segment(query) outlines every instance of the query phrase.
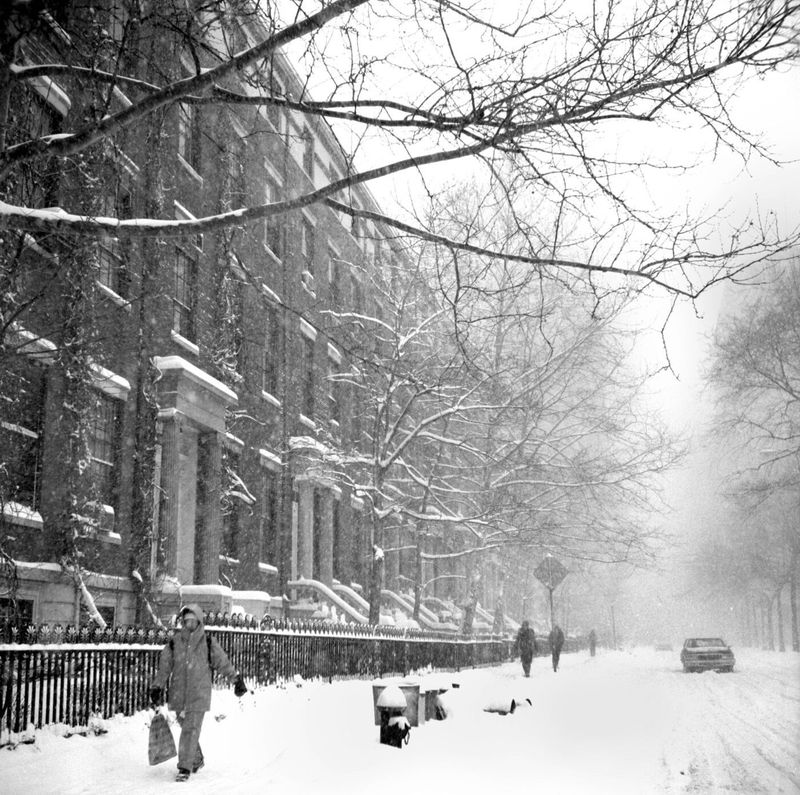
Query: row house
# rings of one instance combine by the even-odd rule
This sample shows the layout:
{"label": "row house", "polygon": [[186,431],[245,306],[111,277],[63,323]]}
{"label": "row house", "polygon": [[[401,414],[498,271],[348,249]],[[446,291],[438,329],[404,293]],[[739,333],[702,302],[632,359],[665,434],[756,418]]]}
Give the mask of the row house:
{"label": "row house", "polygon": [[[350,454],[369,447],[369,413],[348,378],[358,360],[357,317],[387,311],[381,295],[404,265],[404,251],[391,232],[318,203],[253,223],[179,237],[45,237],[5,234],[1,253],[5,293],[0,358],[0,499],[6,595],[0,596],[0,610],[31,620],[73,622],[87,616],[82,581],[105,620],[122,624],[143,619],[148,610],[167,616],[189,597],[215,610],[240,605],[256,615],[301,610],[293,584],[300,578],[361,588],[367,584],[373,539],[365,497],[329,463],[332,453]],[[3,197],[100,217],[194,219],[291,198],[348,175],[348,158],[323,118],[278,104],[215,103],[184,100],[106,139],[80,159],[37,161],[18,181],[3,188]],[[265,37],[263,24],[256,15],[200,17],[195,45],[187,48],[179,21],[132,15],[138,4],[113,2],[80,8],[66,4],[56,18],[45,14],[20,33],[14,58],[20,64],[63,62],[108,69],[146,81],[175,80]],[[8,122],[10,144],[79,127],[84,120],[128,107],[140,97],[127,85],[62,76],[13,81]],[[264,93],[287,100],[305,97],[303,81],[286,57],[277,52],[269,63],[237,75],[227,87],[242,97]],[[406,591],[415,574],[413,557],[396,552],[387,561],[387,586]],[[356,185],[339,198],[354,207],[379,210],[368,190]],[[436,580],[443,567],[428,563],[427,578]]]}

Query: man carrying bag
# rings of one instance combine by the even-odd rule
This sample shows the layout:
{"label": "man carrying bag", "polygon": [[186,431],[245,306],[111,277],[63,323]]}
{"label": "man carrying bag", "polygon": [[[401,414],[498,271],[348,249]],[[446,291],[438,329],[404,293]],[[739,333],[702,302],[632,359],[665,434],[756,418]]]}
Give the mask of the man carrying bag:
{"label": "man carrying bag", "polygon": [[172,732],[165,716],[157,706],[155,713],[150,725],[149,738],[149,765],[156,765],[173,758],[177,753]]}
{"label": "man carrying bag", "polygon": [[199,737],[205,713],[210,709],[212,676],[212,670],[234,682],[234,693],[239,698],[248,691],[244,681],[216,640],[206,635],[203,624],[203,612],[197,604],[184,606],[180,611],[181,627],[161,651],[159,669],[150,690],[151,701],[155,707],[161,703],[164,689],[169,681],[169,708],[176,712],[181,729],[178,751],[178,770],[177,781],[187,781],[191,772],[197,772],[205,763],[199,743]]}

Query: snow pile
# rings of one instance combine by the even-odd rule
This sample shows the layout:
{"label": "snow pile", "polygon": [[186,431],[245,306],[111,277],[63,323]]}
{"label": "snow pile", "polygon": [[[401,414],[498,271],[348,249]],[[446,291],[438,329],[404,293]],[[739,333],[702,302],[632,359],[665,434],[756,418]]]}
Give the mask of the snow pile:
{"label": "snow pile", "polygon": [[[800,793],[797,740],[800,735],[800,655],[737,649],[737,673],[683,674],[677,654],[644,650],[563,656],[559,673],[552,673],[549,658],[535,658],[530,679],[522,678],[519,663],[488,669],[422,675],[423,687],[449,688],[441,697],[448,709],[448,719],[413,728],[409,746],[400,749],[379,745],[374,716],[370,680],[325,683],[307,680],[302,687],[262,688],[238,701],[229,690],[216,691],[201,734],[207,766],[189,781],[193,793],[300,793],[311,795],[364,795],[384,791],[420,794],[545,791],[555,793],[634,795],[693,792]],[[148,712],[104,722],[107,734],[63,737],[63,728],[37,732],[35,745],[21,745],[14,751],[0,750],[0,790],[5,794],[142,793],[174,792],[174,760],[152,768],[147,765]],[[483,711],[487,703],[509,697],[532,702],[506,716]]]}

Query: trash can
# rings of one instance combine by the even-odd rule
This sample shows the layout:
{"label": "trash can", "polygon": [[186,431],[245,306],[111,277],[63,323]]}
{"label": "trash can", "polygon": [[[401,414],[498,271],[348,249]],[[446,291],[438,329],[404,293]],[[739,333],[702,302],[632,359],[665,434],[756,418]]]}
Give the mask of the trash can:
{"label": "trash can", "polygon": [[381,717],[377,705],[378,698],[386,687],[392,685],[399,687],[406,699],[407,706],[405,715],[411,727],[416,727],[425,721],[425,711],[424,700],[420,711],[420,683],[406,680],[387,680],[372,681],[373,697],[374,723],[379,726],[381,722]]}
{"label": "trash can", "polygon": [[446,712],[441,702],[440,695],[447,692],[447,688],[435,688],[427,690],[424,694],[425,698],[425,721],[436,720],[443,720],[446,716]]}

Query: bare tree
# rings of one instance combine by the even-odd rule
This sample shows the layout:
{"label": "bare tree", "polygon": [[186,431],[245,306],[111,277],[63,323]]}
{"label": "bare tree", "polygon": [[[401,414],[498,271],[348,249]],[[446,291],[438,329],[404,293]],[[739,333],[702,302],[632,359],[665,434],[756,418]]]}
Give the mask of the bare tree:
{"label": "bare tree", "polygon": [[[425,246],[413,271],[405,270],[374,286],[383,310],[380,318],[357,313],[327,313],[348,335],[344,347],[361,363],[353,372],[338,374],[335,379],[360,396],[370,452],[331,450],[326,455],[327,465],[370,502],[374,541],[381,550],[405,530],[416,556],[415,605],[421,600],[423,561],[463,562],[466,624],[468,632],[479,599],[482,556],[508,548],[556,552],[573,560],[640,562],[648,557],[657,529],[649,515],[658,500],[653,477],[674,462],[679,451],[652,420],[645,422],[637,415],[636,396],[643,380],[625,368],[627,337],[617,317],[625,302],[605,303],[606,316],[587,311],[584,298],[564,296],[559,285],[525,287],[502,261],[486,266],[476,256]],[[451,312],[453,291],[442,280],[442,273],[455,271],[442,257],[459,256],[460,287],[466,294],[454,331]],[[442,540],[444,549],[425,548],[430,537]],[[380,603],[378,590],[370,598],[371,606]],[[373,571],[385,561],[378,555]]]}
{"label": "bare tree", "polygon": [[[123,4],[126,14],[112,23],[122,30],[116,39],[97,27],[97,39],[81,49],[64,47],[65,62],[33,65],[20,58],[20,41],[42,21],[39,4],[12,4],[5,10],[0,65],[0,179],[9,186],[33,163],[67,163],[98,146],[143,133],[149,120],[178,101],[197,105],[281,106],[300,116],[322,116],[358,145],[349,171],[281,201],[239,207],[197,220],[122,218],[111,213],[90,213],[82,206],[47,207],[8,196],[0,208],[4,226],[41,233],[138,236],[177,235],[238,226],[322,202],[350,215],[376,219],[379,214],[350,202],[348,189],[412,171],[424,176],[435,164],[463,162],[484,178],[503,184],[507,208],[529,243],[513,254],[460,230],[440,241],[452,247],[523,263],[538,273],[612,274],[694,297],[712,284],[782,254],[797,232],[783,234],[766,220],[752,218],[724,233],[713,211],[703,218],[644,205],[638,187],[650,170],[686,166],[677,159],[616,143],[643,130],[694,123],[706,131],[714,147],[727,147],[744,156],[769,156],[729,113],[729,101],[739,80],[763,75],[797,55],[796,2],[684,0],[641,6],[613,2],[579,6],[514,5],[505,9],[430,0],[404,8],[360,0],[336,0],[319,8],[308,3],[261,3],[255,0],[234,3],[228,13],[215,3],[198,3],[191,14],[182,3],[159,4],[159,11],[144,15],[138,4]],[[44,77],[95,88],[99,101],[95,114],[74,119],[68,129],[17,142],[4,137],[12,84]],[[192,74],[139,74],[137,58],[159,42],[159,29],[182,30],[188,58],[196,65]],[[278,93],[270,80],[272,59],[283,48],[301,61],[309,91],[293,97]],[[270,34],[237,50],[227,32],[225,13],[254,18]],[[380,215],[381,222],[429,240],[441,239],[403,214]],[[535,194],[541,222],[532,226],[526,217],[531,191]],[[130,98],[124,107],[113,107],[114,90]],[[680,138],[674,137],[672,151],[680,152]]]}
{"label": "bare tree", "polygon": [[798,647],[797,588],[800,529],[797,520],[788,518],[797,514],[797,496],[800,485],[800,327],[800,281],[793,267],[779,273],[748,302],[722,322],[715,335],[708,375],[717,392],[718,428],[740,451],[739,499],[747,502],[753,533],[749,557],[757,562],[759,577],[768,584],[768,602],[781,609],[781,595],[786,584],[790,587],[793,646]]}

